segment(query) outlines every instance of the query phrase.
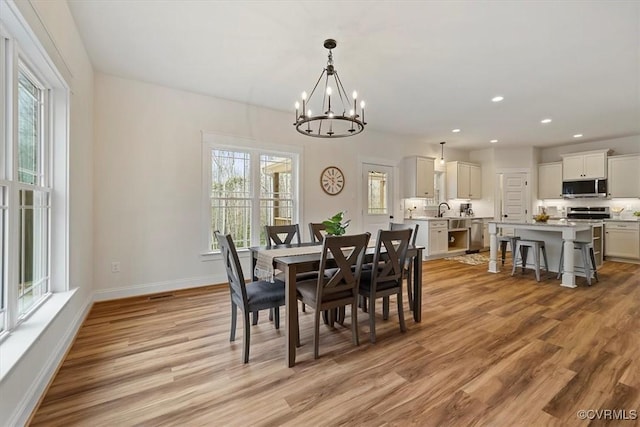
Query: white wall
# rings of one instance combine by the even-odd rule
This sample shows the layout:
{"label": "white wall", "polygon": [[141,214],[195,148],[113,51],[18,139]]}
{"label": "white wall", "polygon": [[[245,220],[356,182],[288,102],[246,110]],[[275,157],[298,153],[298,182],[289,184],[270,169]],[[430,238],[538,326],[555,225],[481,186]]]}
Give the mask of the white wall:
{"label": "white wall", "polygon": [[93,292],[92,284],[93,250],[92,232],[93,224],[92,198],[93,180],[93,70],[66,2],[55,2],[44,0],[16,1],[19,9],[49,55],[60,69],[71,89],[69,159],[70,176],[69,181],[69,279],[70,287],[78,289],[74,295],[9,373],[5,376],[0,384],[0,425],[24,423],[34,408],[64,354],[54,354],[54,349],[59,349],[61,343],[73,338],[90,305]]}
{"label": "white wall", "polygon": [[[201,131],[255,139],[256,143],[274,144],[302,148],[301,185],[302,211],[301,224],[325,219],[340,210],[347,210],[352,221],[351,232],[360,231],[360,164],[362,160],[398,165],[403,156],[413,154],[440,157],[440,145],[414,139],[368,130],[358,136],[333,140],[304,137],[296,132],[287,113],[97,73],[95,77],[95,112],[94,277],[98,300],[197,285],[224,282],[226,277],[219,261],[202,262],[204,228],[201,221]],[[346,175],[346,189],[337,196],[327,196],[318,188],[321,170],[330,164],[340,167]],[[466,160],[466,154],[453,149],[445,152],[447,159],[460,158]],[[111,273],[111,261],[121,262],[121,273]],[[401,215],[398,190],[393,214]],[[396,190],[402,177],[397,169]]]}
{"label": "white wall", "polygon": [[640,135],[632,136],[606,140],[587,142],[561,146],[544,148],[540,148],[540,163],[554,162],[563,160],[561,155],[571,153],[603,149],[612,149],[611,155],[618,155],[640,153]]}

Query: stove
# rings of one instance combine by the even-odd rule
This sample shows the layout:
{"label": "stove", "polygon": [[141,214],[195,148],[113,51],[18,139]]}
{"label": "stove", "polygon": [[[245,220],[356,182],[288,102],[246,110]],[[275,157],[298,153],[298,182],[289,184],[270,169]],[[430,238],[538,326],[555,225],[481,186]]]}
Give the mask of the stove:
{"label": "stove", "polygon": [[570,207],[567,213],[567,218],[573,220],[588,220],[586,221],[609,219],[611,218],[610,210],[609,207]]}

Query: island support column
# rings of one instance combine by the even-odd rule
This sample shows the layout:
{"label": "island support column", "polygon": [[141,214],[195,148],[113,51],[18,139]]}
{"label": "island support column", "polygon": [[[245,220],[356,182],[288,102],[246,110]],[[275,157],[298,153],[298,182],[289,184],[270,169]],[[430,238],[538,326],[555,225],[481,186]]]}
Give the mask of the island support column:
{"label": "island support column", "polygon": [[488,223],[489,230],[490,242],[490,258],[488,272],[496,273],[500,272],[499,265],[497,259],[498,246],[497,231],[497,223]]}
{"label": "island support column", "polygon": [[565,228],[562,232],[564,257],[563,258],[563,270],[561,287],[577,288],[574,267],[574,244],[576,237],[576,233],[575,229]]}

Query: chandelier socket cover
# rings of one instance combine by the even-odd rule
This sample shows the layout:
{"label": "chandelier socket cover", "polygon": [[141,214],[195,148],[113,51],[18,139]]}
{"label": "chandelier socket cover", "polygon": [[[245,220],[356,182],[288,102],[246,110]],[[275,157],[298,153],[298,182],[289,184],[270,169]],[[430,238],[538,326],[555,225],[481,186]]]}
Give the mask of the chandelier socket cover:
{"label": "chandelier socket cover", "polygon": [[[336,138],[357,135],[363,131],[366,124],[364,117],[365,102],[361,101],[359,111],[357,101],[358,93],[354,90],[351,98],[347,95],[333,62],[332,50],[338,45],[334,39],[326,39],[323,46],[329,50],[327,66],[323,70],[309,95],[303,91],[300,102],[295,103],[295,120],[293,124],[298,132],[307,136],[322,138]],[[316,90],[323,80],[324,86],[323,95],[313,98]],[[319,111],[315,116],[312,111]]]}

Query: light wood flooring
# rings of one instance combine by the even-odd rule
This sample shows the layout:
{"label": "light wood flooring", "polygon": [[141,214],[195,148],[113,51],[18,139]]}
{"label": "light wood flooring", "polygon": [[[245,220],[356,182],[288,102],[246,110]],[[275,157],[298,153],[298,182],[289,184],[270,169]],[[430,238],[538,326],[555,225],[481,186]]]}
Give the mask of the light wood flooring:
{"label": "light wood flooring", "polygon": [[486,265],[469,266],[455,261],[440,260],[423,263],[423,323],[415,324],[407,312],[407,333],[400,333],[393,300],[388,322],[378,313],[376,345],[368,342],[368,314],[359,312],[360,347],[351,345],[348,314],[344,327],[321,326],[320,359],[312,359],[312,312],[300,313],[302,343],[295,368],[284,367],[284,329],[276,331],[264,311],[257,326],[252,327],[250,363],[241,364],[242,322],[238,320],[238,341],[229,343],[230,304],[226,286],[176,292],[166,298],[136,298],[95,304],[31,422],[33,426],[65,425],[110,426],[247,426],[306,425],[533,426],[640,425],[640,421],[579,420],[578,410],[625,410],[628,418],[640,411],[640,265],[606,262],[600,271],[600,282],[589,288],[581,277],[577,289],[562,288],[554,277],[537,284],[532,271],[512,278],[507,271],[490,275]]}

